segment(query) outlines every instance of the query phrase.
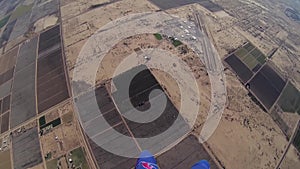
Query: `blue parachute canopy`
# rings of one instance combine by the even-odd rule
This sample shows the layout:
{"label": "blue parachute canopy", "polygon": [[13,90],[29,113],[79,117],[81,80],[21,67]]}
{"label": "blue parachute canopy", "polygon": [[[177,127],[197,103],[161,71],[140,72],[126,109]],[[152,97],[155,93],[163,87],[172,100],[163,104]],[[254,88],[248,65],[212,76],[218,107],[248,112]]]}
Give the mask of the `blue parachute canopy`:
{"label": "blue parachute canopy", "polygon": [[209,162],[205,160],[202,160],[193,165],[191,169],[210,169],[210,165]]}
{"label": "blue parachute canopy", "polygon": [[159,169],[157,165],[157,162],[153,155],[148,151],[146,150],[147,151],[143,151],[140,155],[138,161],[137,159],[137,163],[135,169]]}

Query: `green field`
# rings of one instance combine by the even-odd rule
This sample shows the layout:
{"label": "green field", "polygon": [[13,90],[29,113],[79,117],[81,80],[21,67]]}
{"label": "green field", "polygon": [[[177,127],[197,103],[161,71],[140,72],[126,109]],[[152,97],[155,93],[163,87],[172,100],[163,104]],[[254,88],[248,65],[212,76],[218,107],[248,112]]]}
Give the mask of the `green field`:
{"label": "green field", "polygon": [[258,56],[257,58],[258,62],[261,62],[259,63],[264,64],[266,62],[266,58],[265,55],[261,54],[263,55]]}
{"label": "green field", "polygon": [[253,50],[251,53],[256,59],[256,60],[262,64],[266,63],[265,62],[266,56],[261,52],[257,49]]}
{"label": "green field", "polygon": [[255,57],[249,53],[245,58],[243,61],[247,66],[251,71],[258,63],[259,65],[259,63],[255,58]]}
{"label": "green field", "polygon": [[242,48],[241,48],[235,52],[235,55],[241,59],[241,60],[247,55],[248,51],[246,49]]}
{"label": "green field", "polygon": [[27,5],[29,6],[24,5],[18,6],[13,12],[11,16],[11,19],[10,20],[12,21],[22,16],[26,13],[30,11],[32,9],[33,5],[33,4],[31,5]]}
{"label": "green field", "polygon": [[46,124],[45,116],[43,116],[39,118],[39,126],[42,126]]}
{"label": "green field", "polygon": [[0,168],[3,169],[7,169],[11,168],[11,164],[10,151],[8,150],[9,151],[0,152]]}
{"label": "green field", "polygon": [[7,16],[0,20],[0,29],[4,26],[5,26],[8,21],[10,17],[10,15]]}
{"label": "green field", "polygon": [[249,52],[256,47],[251,44],[252,43],[248,43],[242,48],[244,48]]}
{"label": "green field", "polygon": [[182,45],[182,42],[178,40],[173,40],[172,43],[175,47]]}
{"label": "green field", "polygon": [[289,112],[293,113],[298,112],[296,113],[300,114],[300,93],[289,81],[281,96],[278,102],[278,104],[282,109],[285,112]]}
{"label": "green field", "polygon": [[82,148],[80,147],[76,149],[71,152],[72,153],[71,157],[75,166],[78,167],[80,167],[80,165],[82,169],[89,169],[89,167],[86,160],[85,155]]}
{"label": "green field", "polygon": [[260,51],[254,46],[250,43],[247,44],[241,48],[237,50],[234,54],[251,70],[256,67],[259,63],[262,65],[265,63],[265,57],[261,51]]}
{"label": "green field", "polygon": [[157,33],[155,33],[154,36],[155,36],[157,40],[162,40],[163,39],[161,34]]}

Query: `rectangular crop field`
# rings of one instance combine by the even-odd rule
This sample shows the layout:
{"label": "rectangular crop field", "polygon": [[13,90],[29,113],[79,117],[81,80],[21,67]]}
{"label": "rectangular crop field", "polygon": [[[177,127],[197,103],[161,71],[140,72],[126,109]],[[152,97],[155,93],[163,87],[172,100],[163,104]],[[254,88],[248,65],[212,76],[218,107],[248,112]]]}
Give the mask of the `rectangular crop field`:
{"label": "rectangular crop field", "polygon": [[6,113],[2,115],[1,128],[1,134],[7,131],[8,131],[9,127],[9,118],[10,112],[6,112]]}
{"label": "rectangular crop field", "polygon": [[63,101],[68,98],[69,98],[69,94],[67,84],[65,73],[62,52],[61,45],[60,26],[56,26],[40,34],[39,48],[39,52],[37,72],[37,88],[38,108],[38,112],[40,113]]}
{"label": "rectangular crop field", "polygon": [[187,169],[191,168],[194,164],[203,159],[206,159],[210,164],[210,169],[219,169],[213,160],[204,148],[202,144],[200,144],[198,140],[195,136],[191,135],[190,135],[178,144],[166,152],[161,155],[157,158],[159,167],[162,169]]}
{"label": "rectangular crop field", "polygon": [[225,59],[225,63],[226,61],[227,63],[238,76],[241,80],[244,84],[245,83],[252,77],[253,73],[243,62],[239,59],[238,58],[235,54],[233,54],[231,55]]}
{"label": "rectangular crop field", "polygon": [[17,20],[15,20],[7,24],[3,32],[2,31],[2,35],[0,39],[0,49],[2,46],[3,42],[7,42],[8,41],[11,34],[13,30]]}
{"label": "rectangular crop field", "polygon": [[14,79],[12,90],[12,110],[11,127],[14,127],[18,125],[27,120],[28,120],[36,115],[36,110],[35,112],[36,107],[35,92],[35,76],[36,68],[35,63],[32,63],[15,74]]}
{"label": "rectangular crop field", "polygon": [[207,9],[213,12],[221,11],[223,9],[218,5],[209,0],[162,0],[150,0],[151,2],[163,10],[167,10],[168,9],[180,7],[185,5],[194,4],[192,3],[197,3],[203,6]]}
{"label": "rectangular crop field", "polygon": [[[157,135],[168,129],[173,123],[178,116],[178,124],[179,128],[173,129],[174,131],[169,133],[172,135],[166,134],[164,140],[171,144],[175,140],[179,138],[173,134],[183,130],[187,130],[188,126],[167,96],[167,100],[166,107],[157,119],[148,123],[143,124],[132,121],[126,118],[122,120],[120,113],[125,115],[129,112],[133,113],[134,108],[140,111],[146,111],[149,107],[149,102],[155,103],[156,99],[164,93],[161,87],[146,66],[141,65],[119,75],[113,78],[113,82],[117,90],[112,94],[118,109],[116,109],[115,105],[105,85],[98,87],[94,90],[79,96],[78,101],[86,106],[79,109],[80,112],[85,112],[85,116],[81,119],[88,135],[90,145],[94,156],[100,168],[130,168],[135,165],[136,159],[123,157],[116,155],[105,150],[101,146],[111,147],[116,145],[123,139],[116,132],[128,137],[127,142],[123,142],[121,153],[139,155],[138,145],[143,149],[151,150],[154,145],[159,145],[161,140],[152,140],[152,143],[138,141],[137,143],[130,137],[143,138]],[[129,91],[129,99],[127,99],[119,92],[124,89],[124,80],[129,78],[134,72],[139,73],[132,79]],[[155,89],[162,90],[157,95],[154,91],[149,100],[149,94]],[[96,100],[93,100],[93,91],[96,95]],[[132,104],[133,107],[121,105]],[[148,114],[154,114],[152,109]],[[92,102],[97,105],[92,106]],[[141,115],[136,114],[136,118]]]}
{"label": "rectangular crop field", "polygon": [[298,129],[298,130],[295,137],[293,141],[294,146],[296,147],[299,152],[300,150],[300,129]]}
{"label": "rectangular crop field", "polygon": [[288,83],[285,89],[284,89],[282,94],[278,102],[278,104],[284,112],[289,112],[293,113],[297,112],[300,116],[300,93],[294,85],[290,82],[288,82]]}
{"label": "rectangular crop field", "polygon": [[243,47],[239,49],[234,53],[248,68],[254,72],[257,72],[260,67],[262,67],[259,65],[263,65],[266,61],[265,60],[266,58],[261,51],[256,48],[255,46],[250,43],[245,44]]}
{"label": "rectangular crop field", "polygon": [[[8,51],[4,54],[2,56],[0,55],[0,84],[4,84],[2,83],[6,81],[1,76],[4,76],[4,74],[9,74],[9,77],[6,77],[6,80],[12,79],[13,69],[15,65],[17,56],[19,49],[19,47],[16,47]],[[6,73],[9,72],[11,73]]]}
{"label": "rectangular crop field", "polygon": [[36,63],[37,53],[36,55],[37,47],[37,38],[33,38],[28,42],[23,44],[20,48],[19,55],[17,58],[16,71],[15,73],[12,94],[12,101],[11,122],[11,126],[14,127],[35,116],[36,115],[35,82],[36,67]]}
{"label": "rectangular crop field", "polygon": [[10,15],[8,15],[6,16],[0,20],[0,29],[4,26],[5,26],[8,21],[10,17]]}
{"label": "rectangular crop field", "polygon": [[15,169],[19,169],[30,168],[39,164],[43,162],[41,152],[38,134],[38,131],[36,127],[34,127],[24,132],[17,136],[13,136],[12,139],[12,145],[13,155],[14,167]]}
{"label": "rectangular crop field", "polygon": [[11,169],[11,163],[10,150],[8,150],[6,151],[0,152],[0,168],[3,169]]}
{"label": "rectangular crop field", "polygon": [[249,83],[249,85],[250,89],[266,108],[268,110],[271,108],[281,93],[286,82],[268,65],[265,65],[253,78]]}

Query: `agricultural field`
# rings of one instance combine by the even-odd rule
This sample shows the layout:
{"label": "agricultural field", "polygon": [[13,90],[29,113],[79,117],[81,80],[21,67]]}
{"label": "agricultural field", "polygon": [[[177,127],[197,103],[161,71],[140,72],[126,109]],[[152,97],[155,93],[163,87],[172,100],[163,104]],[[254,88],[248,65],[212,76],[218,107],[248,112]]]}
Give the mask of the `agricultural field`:
{"label": "agricultural field", "polygon": [[21,17],[22,16],[23,16],[27,13],[31,13],[31,10],[33,6],[33,4],[29,5],[21,5],[16,8],[12,13],[10,19],[12,21]]}
{"label": "agricultural field", "polygon": [[254,72],[254,73],[258,71],[261,66],[266,62],[266,57],[262,52],[249,42],[240,48],[235,52],[234,53],[250,70]]}
{"label": "agricultural field", "polygon": [[293,141],[293,143],[295,147],[299,152],[300,150],[300,129],[298,129],[298,130]]}
{"label": "agricultural field", "polygon": [[[0,86],[0,98],[4,98],[6,96],[10,94],[11,90],[12,83],[12,79],[9,80],[3,84],[1,85]],[[0,107],[0,111],[1,113],[1,109]]]}
{"label": "agricultural field", "polygon": [[195,163],[199,161],[199,159],[205,159],[209,161],[211,165],[211,169],[218,169],[218,168],[215,163],[211,158],[204,148],[203,145],[198,142],[198,138],[193,135],[189,135],[182,141],[168,151],[157,157],[158,162],[159,166],[163,169],[179,169],[188,168],[192,166]]}
{"label": "agricultural field", "polygon": [[249,89],[255,96],[264,107],[267,110],[271,109],[277,100],[286,84],[286,81],[278,71],[269,64],[266,64],[266,57],[259,49],[249,42],[248,42],[227,57],[224,60],[237,75],[243,84],[245,84]]}
{"label": "agricultural field", "polygon": [[9,128],[9,124],[10,118],[9,120],[10,116],[10,112],[9,111],[5,113],[4,113],[1,118],[1,124],[0,122],[1,126],[1,134],[7,132]]}
{"label": "agricultural field", "polygon": [[10,151],[11,150],[7,150],[5,151],[0,151],[0,168],[3,169],[10,169],[12,164],[11,162]]}
{"label": "agricultural field", "polygon": [[38,129],[36,127],[32,127],[34,128],[29,129],[25,132],[12,137],[12,146],[14,166],[15,169],[31,168],[43,162],[41,152],[39,141],[38,133]]}
{"label": "agricultural field", "polygon": [[61,46],[60,26],[58,25],[44,32],[40,36],[38,54],[37,80],[37,87],[38,109],[38,114],[61,102],[68,98],[69,98],[69,94],[67,86],[66,77],[64,68],[62,51]]}
{"label": "agricultural field", "polygon": [[263,66],[263,67],[250,81],[247,85],[249,86],[250,91],[252,91],[259,100],[264,106],[268,111],[275,103],[282,91],[286,83],[281,77],[270,65],[267,64]]}
{"label": "agricultural field", "polygon": [[224,60],[238,76],[243,83],[245,83],[253,76],[253,72],[238,58],[235,54],[232,54]]}
{"label": "agricultural field", "polygon": [[288,112],[293,113],[297,112],[300,116],[300,93],[291,82],[288,82],[288,83],[279,99],[278,104],[284,112]]}
{"label": "agricultural field", "polygon": [[[14,46],[24,41],[27,37],[31,35],[35,24],[38,20],[47,18],[50,15],[57,15],[59,10],[58,0],[49,0],[45,3],[44,1],[31,0],[21,1],[14,1],[14,3],[8,2],[7,0],[3,0],[1,7],[4,6],[2,10],[6,10],[6,14],[1,12],[2,16],[0,15],[1,20],[0,21],[0,28],[5,27],[0,38],[0,47],[4,46],[9,42],[13,43],[9,45]],[[42,29],[40,28],[37,30],[41,31],[45,28],[56,24],[57,20],[53,21],[48,21],[42,25]]]}
{"label": "agricultural field", "polygon": [[12,87],[12,101],[11,110],[12,108],[11,115],[11,126],[12,128],[32,118],[36,115],[36,103],[35,96],[36,94],[35,89],[36,85],[35,82],[36,66],[36,62],[37,38],[33,38],[24,44],[20,47],[19,54],[17,58],[16,71],[13,79],[14,79]]}
{"label": "agricultural field", "polygon": [[0,54],[0,85],[11,79],[12,79],[13,74],[14,70],[14,68],[16,61],[17,55],[19,51],[19,47],[16,47],[8,51],[4,54],[1,56]]}
{"label": "agricultural field", "polygon": [[165,1],[157,0],[150,0],[152,3],[156,5],[163,10],[167,10],[168,9],[180,7],[185,5],[194,4],[192,3],[197,3],[203,6],[209,10],[213,12],[221,11],[223,9],[220,6],[214,3],[210,0],[163,0]]}
{"label": "agricultural field", "polygon": [[1,99],[0,100],[1,105],[0,108],[1,110],[0,115],[6,113],[10,108],[10,95],[8,95],[6,96]]}
{"label": "agricultural field", "polygon": [[15,25],[16,25],[17,20],[15,20],[13,21],[8,23],[5,28],[3,32],[2,33],[1,37],[0,38],[0,47],[2,47],[2,45],[8,41],[13,30]]}
{"label": "agricultural field", "polygon": [[10,15],[6,16],[0,20],[0,29],[5,26],[8,21],[10,17]]}
{"label": "agricultural field", "polygon": [[[174,132],[180,133],[188,128],[187,123],[182,118],[173,104],[169,99],[167,100],[166,107],[162,113],[158,118],[151,122],[143,124],[132,121],[126,118],[124,122],[120,117],[119,112],[125,116],[133,111],[130,107],[124,105],[132,104],[134,108],[143,111],[148,110],[150,103],[155,103],[155,100],[164,93],[154,93],[149,96],[150,92],[156,89],[163,91],[163,89],[155,78],[145,65],[140,65],[142,66],[135,67],[112,78],[112,82],[114,85],[114,92],[111,94],[118,109],[115,111],[115,106],[110,98],[109,87],[103,84],[98,87],[93,91],[84,94],[79,97],[80,102],[86,102],[87,105],[84,109],[86,113],[82,120],[86,127],[89,140],[90,148],[97,163],[100,168],[114,168],[123,166],[124,167],[129,168],[134,166],[136,159],[132,158],[123,157],[111,153],[102,148],[101,145],[95,143],[94,140],[100,141],[109,140],[102,144],[108,144],[118,142],[119,136],[118,138],[112,131],[117,131],[127,136],[138,138],[145,138],[157,135],[165,131],[170,128],[176,118],[179,119],[178,123],[181,128],[176,128]],[[128,142],[124,151],[124,153],[138,153],[138,147],[142,147],[142,149],[155,149],[151,143],[151,145],[141,141],[137,141],[137,145],[133,142]],[[124,98],[121,91],[124,87],[124,80],[129,78],[133,78],[129,87],[129,99]],[[94,110],[93,106],[87,106],[92,102],[90,99],[94,91],[95,93],[98,106],[102,115],[100,116],[93,112]],[[170,158],[173,163],[179,163],[184,159],[174,159],[168,154],[166,158]],[[106,129],[101,120],[105,119],[111,128]],[[182,163],[192,166],[192,161],[187,160]],[[161,140],[157,140],[155,145],[159,145]],[[203,148],[199,152],[207,153]],[[177,136],[171,136],[175,139],[178,139]],[[135,71],[140,73],[135,75]],[[128,129],[124,127],[128,125]],[[152,127],[154,126],[161,126],[159,127]],[[171,141],[167,139],[164,141]]]}

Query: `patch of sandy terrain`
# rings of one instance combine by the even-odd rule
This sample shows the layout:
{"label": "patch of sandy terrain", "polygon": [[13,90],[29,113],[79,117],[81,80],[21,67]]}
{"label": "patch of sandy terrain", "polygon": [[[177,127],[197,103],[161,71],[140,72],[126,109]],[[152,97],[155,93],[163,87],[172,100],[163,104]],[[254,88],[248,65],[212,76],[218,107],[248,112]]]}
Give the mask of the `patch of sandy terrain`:
{"label": "patch of sandy terrain", "polygon": [[280,169],[295,169],[300,166],[300,161],[299,152],[297,152],[296,148],[292,145],[289,149],[283,161],[280,166]]}
{"label": "patch of sandy terrain", "polygon": [[56,24],[58,20],[58,17],[55,15],[51,15],[40,19],[34,23],[34,32],[37,33],[42,31],[43,30]]}
{"label": "patch of sandy terrain", "polygon": [[80,15],[72,13],[74,12],[78,12],[78,8],[80,8],[81,4],[75,4],[69,3],[66,5],[61,7],[62,15],[62,23],[64,38],[64,43],[66,54],[66,61],[68,66],[70,78],[72,79],[72,71],[77,58],[79,54],[80,50],[84,44],[84,41],[89,37],[97,30],[101,27],[113,20],[132,13],[149,12],[158,10],[158,8],[153,5],[145,0],[123,0],[105,6],[86,11]]}

